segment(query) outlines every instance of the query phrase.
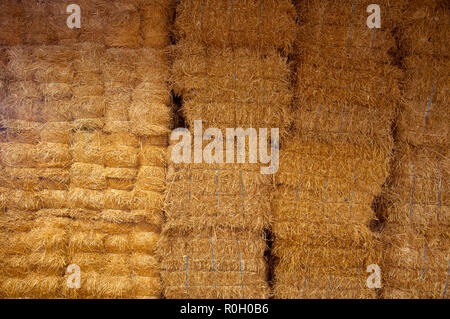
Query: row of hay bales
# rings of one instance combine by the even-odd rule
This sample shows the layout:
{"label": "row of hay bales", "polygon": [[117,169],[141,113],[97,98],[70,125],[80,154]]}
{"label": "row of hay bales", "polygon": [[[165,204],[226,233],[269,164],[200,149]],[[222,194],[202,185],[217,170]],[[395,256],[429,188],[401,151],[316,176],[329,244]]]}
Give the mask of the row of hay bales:
{"label": "row of hay bales", "polygon": [[[165,182],[165,155],[171,119],[169,111],[168,58],[164,48],[169,39],[167,26],[171,3],[167,1],[140,0],[136,1],[78,1],[82,14],[81,29],[68,29],[66,25],[68,1],[30,1],[2,1],[2,22],[7,25],[1,30],[16,30],[16,33],[0,33],[2,80],[0,167],[1,246],[0,297],[59,297],[70,298],[159,297],[161,291],[158,264],[155,251],[162,221],[162,194]],[[69,289],[66,284],[68,264],[77,264],[81,270],[81,289]]]}
{"label": "row of hay bales", "polygon": [[299,26],[295,54],[296,75],[293,129],[290,136],[282,141],[279,172],[276,176],[277,190],[273,203],[273,230],[275,237],[273,253],[277,259],[274,271],[274,298],[377,298],[377,292],[366,285],[367,267],[372,264],[380,265],[381,249],[379,234],[373,231],[377,217],[371,206],[374,200],[381,192],[383,184],[388,176],[393,143],[391,128],[400,94],[398,83],[401,74],[389,52],[397,47],[392,33],[394,16],[399,12],[395,1],[379,1],[382,13],[382,24],[380,29],[369,29],[365,23],[369,14],[365,11],[371,1],[340,0],[334,1],[304,0],[298,2]]}
{"label": "row of hay bales", "polygon": [[[174,60],[172,72],[175,93],[183,96],[182,113],[191,132],[195,120],[202,120],[204,128],[212,127],[221,129],[243,127],[264,128],[279,127],[282,131],[288,124],[291,99],[289,76],[290,69],[285,54],[291,52],[295,31],[295,10],[290,1],[262,1],[258,0],[242,1],[200,1],[188,0],[178,3],[175,23],[175,33],[178,41],[174,48]],[[267,246],[263,232],[270,222],[270,201],[273,190],[272,176],[260,174],[259,165],[251,164],[180,164],[170,163],[167,176],[167,189],[165,203],[166,222],[163,228],[159,249],[162,259],[162,276],[165,298],[267,298],[270,293],[266,275],[267,265],[264,255]]]}
{"label": "row of hay bales", "polygon": [[402,98],[397,130],[398,142],[396,146],[392,175],[384,196],[386,201],[384,210],[385,228],[383,232],[383,246],[384,298],[448,298],[447,288],[450,268],[450,214],[448,194],[449,188],[448,181],[450,169],[449,156],[449,93],[449,44],[447,38],[450,10],[446,2],[433,0],[425,1],[413,1],[401,1],[405,6],[398,24],[400,45],[404,52],[404,73]]}

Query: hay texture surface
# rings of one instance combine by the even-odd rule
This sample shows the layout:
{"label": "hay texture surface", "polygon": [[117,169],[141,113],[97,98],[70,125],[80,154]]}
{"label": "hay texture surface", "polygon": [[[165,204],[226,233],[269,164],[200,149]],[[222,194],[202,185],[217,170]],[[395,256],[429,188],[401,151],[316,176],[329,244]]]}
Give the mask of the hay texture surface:
{"label": "hay texture surface", "polygon": [[446,35],[448,31],[450,10],[442,1],[413,1],[404,12],[400,27],[402,34],[401,42],[406,54],[404,62],[405,69],[404,92],[402,102],[402,108],[399,123],[399,137],[404,141],[417,146],[449,145],[449,114],[448,110],[449,100],[449,72],[450,68],[449,45]]}
{"label": "hay texture surface", "polygon": [[177,38],[187,39],[189,43],[202,43],[209,47],[225,48],[229,47],[258,49],[275,48],[288,52],[292,50],[292,46],[295,39],[295,20],[296,14],[295,9],[291,1],[277,0],[262,1],[258,0],[242,0],[232,1],[226,0],[212,1],[208,0],[202,1],[189,0],[180,2],[176,9],[177,13],[175,24]]}
{"label": "hay texture surface", "polygon": [[[100,298],[156,298],[160,296],[159,264],[155,252],[161,226],[162,193],[165,186],[165,154],[170,123],[166,52],[162,48],[168,39],[168,30],[159,36],[148,32],[141,37],[141,22],[150,19],[148,12],[153,5],[158,12],[170,12],[169,1],[85,1],[79,2],[84,28],[69,30],[66,26],[66,2],[7,1],[1,4],[7,7],[17,19],[8,22],[26,21],[13,40],[1,36],[0,67],[6,69],[0,76],[4,98],[1,107],[0,173],[1,187],[1,254],[2,258],[0,296],[5,297]],[[81,289],[68,289],[66,282],[70,274],[66,272],[68,264],[77,264],[81,270]],[[153,17],[153,24],[166,17],[162,14]],[[142,13],[145,7],[148,18]]]}
{"label": "hay texture surface", "polygon": [[[266,128],[279,127],[282,135],[289,123],[289,108],[292,96],[289,81],[290,69],[284,54],[291,50],[295,32],[295,11],[290,1],[181,1],[177,7],[175,30],[178,41],[173,50],[174,58],[172,74],[174,92],[184,98],[181,111],[186,120],[187,127],[193,132],[195,120],[202,120],[204,128]],[[181,164],[169,163],[165,204],[166,221],[159,247],[162,258],[164,294],[168,298],[267,298],[269,294],[266,272],[264,229],[270,224],[270,201],[272,188],[272,176],[261,175],[258,164]]]}
{"label": "hay texture surface", "polygon": [[382,186],[389,174],[390,161],[393,144],[391,126],[395,116],[400,94],[398,83],[401,74],[389,52],[396,48],[396,43],[392,34],[393,24],[392,17],[399,11],[392,1],[381,1],[382,19],[381,29],[371,30],[366,25],[368,1],[337,1],[302,1],[298,3],[300,22],[295,54],[296,72],[293,115],[291,136],[282,139],[280,155],[280,168],[276,176],[277,189],[273,204],[274,219],[272,228],[275,236],[273,251],[275,258],[274,298],[376,298],[376,291],[366,286],[367,266],[380,263],[380,237],[371,229],[377,219],[371,203],[382,192]]}
{"label": "hay texture surface", "polygon": [[366,24],[366,20],[369,15],[365,10],[371,1],[338,0],[340,1],[300,1],[299,6],[300,25],[296,48],[296,87],[295,96],[296,100],[295,125],[303,135],[318,138],[325,142],[346,141],[359,144],[374,143],[388,150],[392,148],[391,127],[400,95],[398,82],[402,72],[394,65],[394,57],[389,53],[396,48],[396,42],[392,34],[393,18],[399,10],[394,2],[386,0],[379,3],[381,9],[382,23],[380,29],[369,29]]}
{"label": "hay texture surface", "polygon": [[415,147],[405,144],[401,144],[397,151],[395,168],[390,189],[387,195],[388,201],[388,207],[385,213],[386,226],[383,232],[384,253],[383,260],[384,282],[384,298],[448,298],[447,286],[449,273],[450,248],[450,213],[448,197],[449,158],[448,148],[444,147],[438,148]]}
{"label": "hay texture surface", "polygon": [[331,144],[294,138],[285,140],[280,157],[280,168],[276,178],[277,186],[273,209],[274,217],[273,230],[275,237],[273,252],[276,257],[274,294],[276,298],[375,298],[375,291],[366,287],[366,269],[369,264],[379,264],[378,237],[371,232],[370,225],[376,217],[370,206],[374,197],[379,194],[384,180],[388,174],[389,163],[387,157],[379,149],[365,145],[359,146],[343,142]]}

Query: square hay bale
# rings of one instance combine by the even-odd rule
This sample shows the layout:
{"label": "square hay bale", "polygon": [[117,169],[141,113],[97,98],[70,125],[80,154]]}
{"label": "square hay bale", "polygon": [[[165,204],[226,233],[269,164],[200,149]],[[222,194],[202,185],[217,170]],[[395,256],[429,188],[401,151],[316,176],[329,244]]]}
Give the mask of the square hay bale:
{"label": "square hay bale", "polygon": [[[158,251],[161,256],[161,275],[166,298],[200,298],[205,299],[222,298],[227,299],[269,298],[269,289],[266,280],[266,263],[263,256],[266,245],[264,238],[244,229],[237,230],[227,229],[213,229],[208,233],[200,233],[194,225],[186,235],[170,235],[163,230],[162,237],[158,244]],[[168,226],[163,227],[170,231]]]}
{"label": "square hay bale", "polygon": [[[170,161],[167,173],[164,206],[166,220],[158,247],[158,254],[161,260],[162,276],[165,297],[170,298],[268,298],[269,290],[266,280],[266,263],[264,257],[266,246],[263,233],[270,221],[270,203],[272,188],[272,176],[261,174],[257,164],[177,164]],[[171,146],[166,153],[171,154]]]}
{"label": "square hay bale", "polygon": [[369,29],[366,24],[366,8],[372,2],[366,1],[341,0],[343,1],[302,1],[299,5],[300,22],[296,55],[296,79],[295,104],[297,108],[294,115],[295,126],[303,135],[318,138],[325,142],[340,141],[361,144],[374,142],[387,150],[392,149],[391,126],[396,114],[397,105],[400,98],[400,90],[398,82],[402,74],[397,66],[391,53],[396,47],[396,42],[392,33],[394,16],[399,12],[400,6],[391,1],[381,1],[382,24],[380,29]]}
{"label": "square hay bale", "polygon": [[278,1],[274,0],[264,1],[255,0],[247,1],[240,0],[236,1],[221,0],[217,1],[200,1],[190,0],[181,2],[177,7],[177,13],[175,22],[176,36],[180,39],[185,39],[192,43],[202,43],[208,46],[221,48],[230,47],[245,47],[253,49],[261,49],[276,48],[287,52],[291,51],[295,36],[295,22],[296,14],[295,9],[291,1]]}
{"label": "square hay bale", "polygon": [[383,267],[384,287],[384,298],[448,298],[446,291],[449,273],[450,251],[450,215],[448,191],[449,161],[448,147],[416,147],[401,142],[396,153],[396,163],[389,189],[386,196],[388,204],[385,212],[386,226],[382,233],[384,245]]}
{"label": "square hay bale", "polygon": [[448,51],[449,47],[446,38],[450,13],[449,7],[439,1],[415,2],[405,10],[405,17],[400,26],[402,33],[401,43],[407,55],[404,60],[405,71],[404,96],[399,122],[399,138],[413,145],[432,147],[449,143],[449,130],[447,124],[449,120],[448,107],[449,60]]}
{"label": "square hay bale", "polygon": [[194,120],[202,119],[206,127],[224,128],[229,127],[251,127],[255,128],[264,127],[275,127],[280,128],[280,133],[284,132],[290,121],[290,112],[289,108],[292,97],[289,78],[290,70],[286,58],[272,50],[268,50],[266,54],[245,48],[206,48],[194,43],[180,41],[175,48],[176,56],[173,66],[173,74],[174,90],[176,94],[183,95],[183,104],[182,109],[188,124],[192,129]]}
{"label": "square hay bale", "polygon": [[272,230],[275,236],[273,251],[276,258],[274,294],[275,298],[376,298],[375,291],[366,286],[366,267],[371,264],[380,264],[380,245],[378,235],[371,231],[371,223],[377,219],[371,207],[374,198],[381,193],[382,186],[389,173],[389,157],[379,148],[367,145],[355,145],[343,142],[339,143],[324,143],[303,137],[293,136],[282,145],[280,156],[280,167],[276,177],[277,188],[272,207],[273,215]]}
{"label": "square hay bale", "polygon": [[159,265],[153,256],[158,238],[159,226],[143,223],[142,218],[146,215],[138,212],[133,214],[127,213],[122,213],[123,220],[117,219],[118,215],[117,211],[111,213],[116,216],[116,220],[107,220],[108,213],[106,212],[94,219],[88,214],[78,215],[77,220],[70,224],[70,234],[68,244],[68,262],[79,265],[82,272],[81,289],[65,289],[66,297],[73,298],[159,298],[160,285],[159,275]]}
{"label": "square hay bale", "polygon": [[171,29],[171,18],[174,14],[175,4],[173,0],[144,0],[139,6],[139,11],[141,20],[140,33],[143,39],[143,46],[146,48],[164,49],[170,45],[170,37],[167,31]]}

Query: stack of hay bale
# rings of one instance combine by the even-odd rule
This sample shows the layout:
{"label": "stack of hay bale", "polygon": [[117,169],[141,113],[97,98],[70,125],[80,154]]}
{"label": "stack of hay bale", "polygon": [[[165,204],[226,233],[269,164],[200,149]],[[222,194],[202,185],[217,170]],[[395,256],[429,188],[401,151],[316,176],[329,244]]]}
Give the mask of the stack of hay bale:
{"label": "stack of hay bale", "polygon": [[[167,84],[167,59],[162,45],[167,42],[168,30],[156,36],[149,31],[141,33],[141,25],[147,20],[142,13],[157,7],[161,21],[169,18],[170,1],[132,0],[128,1],[81,1],[82,19],[81,29],[68,29],[66,25],[68,1],[43,3],[35,0],[18,6],[18,16],[26,18],[27,24],[19,27],[20,45],[6,48],[8,57],[6,102],[2,104],[2,142],[0,148],[2,191],[2,250],[1,295],[7,297],[158,297],[160,293],[159,268],[154,253],[161,223],[162,193],[164,189],[166,136],[170,128],[169,95]],[[81,289],[69,289],[66,284],[68,264],[77,264],[81,270]],[[155,42],[144,40],[153,37]]]}
{"label": "stack of hay bale", "polygon": [[368,1],[341,0],[337,1],[318,1],[306,0],[299,3],[300,23],[296,58],[297,68],[294,131],[290,137],[282,141],[279,172],[276,177],[277,192],[273,207],[274,213],[273,231],[275,236],[273,251],[276,258],[274,294],[276,298],[376,298],[376,291],[366,287],[367,265],[380,263],[379,238],[371,229],[371,225],[377,218],[371,206],[376,196],[380,194],[384,182],[388,175],[392,147],[391,126],[399,95],[398,82],[399,74],[388,52],[397,45],[391,33],[390,17],[397,10],[390,1],[380,1],[382,24],[380,29],[369,29],[366,24]]}
{"label": "stack of hay bale", "polygon": [[[174,49],[175,58],[173,67],[174,91],[183,98],[182,110],[190,131],[194,132],[194,120],[202,121],[204,128],[219,128],[225,136],[225,128],[269,128],[278,128],[283,131],[288,122],[291,97],[289,86],[289,68],[286,56],[278,52],[288,53],[291,49],[295,30],[295,10],[289,1],[200,1],[186,0],[178,5],[175,23],[178,42]],[[261,174],[258,164],[183,163],[177,164],[173,162],[169,166],[165,207],[167,221],[163,228],[159,249],[162,260],[162,276],[165,297],[170,298],[265,298],[269,296],[266,272],[264,228],[268,226],[270,218],[271,176]]]}
{"label": "stack of hay bale", "polygon": [[396,147],[392,178],[386,195],[385,228],[383,233],[384,249],[383,267],[384,275],[384,298],[448,298],[447,286],[449,278],[450,264],[450,213],[448,195],[449,188],[448,181],[450,169],[449,156],[449,114],[448,110],[449,56],[449,46],[446,36],[448,30],[449,8],[443,1],[404,1],[407,5],[402,13],[400,25],[401,43],[406,55],[404,59],[405,75],[403,96],[398,124],[398,143]]}

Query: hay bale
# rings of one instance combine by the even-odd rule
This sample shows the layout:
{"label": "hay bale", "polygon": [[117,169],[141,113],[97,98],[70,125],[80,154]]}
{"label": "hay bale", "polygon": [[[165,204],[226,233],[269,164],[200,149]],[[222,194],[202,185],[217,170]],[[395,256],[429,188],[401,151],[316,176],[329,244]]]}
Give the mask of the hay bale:
{"label": "hay bale", "polygon": [[449,120],[448,107],[449,60],[448,53],[448,44],[446,40],[447,24],[450,12],[448,7],[438,1],[416,2],[408,7],[404,13],[405,19],[403,19],[400,26],[402,33],[401,43],[407,53],[404,62],[406,70],[402,108],[399,120],[399,138],[413,145],[433,147],[438,144],[449,143],[449,130],[447,124]]}
{"label": "hay bale", "polygon": [[[266,264],[263,256],[266,246],[263,236],[263,229],[268,226],[270,219],[271,177],[260,173],[259,166],[251,164],[176,164],[169,160],[169,166],[166,178],[167,182],[164,205],[166,219],[158,246],[158,254],[161,260],[164,295],[168,298],[268,298],[269,292],[266,277]],[[168,148],[168,157],[171,153],[171,147]]]}
{"label": "hay bale", "polygon": [[204,299],[215,298],[268,298],[269,291],[266,279],[266,264],[263,255],[266,245],[264,238],[254,234],[244,229],[237,230],[213,229],[209,232],[197,233],[197,227],[193,226],[188,235],[168,236],[163,229],[162,237],[158,245],[158,250],[162,255],[162,264],[161,274],[164,290],[164,295],[168,298],[200,298]]}
{"label": "hay bale", "polygon": [[167,58],[160,51],[152,49],[135,50],[127,49],[108,49],[102,63],[104,68],[103,77],[106,87],[105,95],[107,100],[106,117],[106,130],[112,132],[122,132],[129,131],[140,136],[153,135],[166,135],[171,122],[169,104],[169,96],[167,75],[168,71],[167,67],[168,63]]}
{"label": "hay bale", "polygon": [[139,6],[139,10],[141,22],[140,29],[140,33],[143,39],[143,47],[150,48],[165,49],[170,43],[169,33],[166,31],[171,28],[170,23],[170,19],[173,14],[174,8],[174,2],[170,0],[144,0]]}
{"label": "hay bale", "polygon": [[383,267],[384,275],[384,298],[448,298],[446,291],[450,257],[449,244],[450,212],[448,198],[449,155],[447,147],[416,147],[401,143],[397,149],[395,166],[390,186],[386,196],[388,205],[385,212],[386,226],[382,233],[384,245]]}
{"label": "hay bale", "polygon": [[273,250],[274,254],[279,260],[275,267],[275,278],[274,295],[278,298],[375,298],[375,291],[366,287],[366,266],[379,263],[379,239],[370,229],[370,223],[377,218],[371,208],[373,198],[381,193],[381,187],[389,172],[389,157],[378,148],[366,145],[360,146],[349,144],[344,142],[329,144],[309,140],[304,137],[292,137],[283,144],[280,155],[280,168],[276,177],[277,189],[273,204],[274,220],[272,228],[275,235]]}
{"label": "hay bale", "polygon": [[244,48],[206,48],[194,43],[180,41],[176,48],[176,57],[173,66],[174,93],[184,96],[182,109],[190,128],[193,128],[193,120],[202,119],[205,127],[225,128],[230,127],[251,127],[255,128],[264,127],[278,127],[282,133],[288,125],[291,117],[289,107],[292,97],[289,80],[290,72],[289,66],[285,58],[273,50],[269,50],[264,54]]}
{"label": "hay bale", "polygon": [[23,39],[24,26],[25,18],[21,9],[21,5],[20,1],[16,0],[5,0],[0,3],[0,45],[4,45],[8,46],[13,45],[17,45],[22,43]]}
{"label": "hay bale", "polygon": [[291,51],[295,36],[295,20],[296,14],[295,9],[291,1],[230,1],[226,0],[216,1],[190,1],[181,1],[177,7],[177,11],[175,23],[176,35],[179,39],[185,39],[192,43],[202,43],[208,46],[221,48],[230,47],[244,47],[256,49],[278,48],[287,52]]}
{"label": "hay bale", "polygon": [[369,29],[366,24],[366,9],[370,1],[356,2],[349,0],[340,1],[302,1],[299,5],[300,24],[298,38],[298,49],[296,53],[297,74],[296,81],[295,103],[298,107],[295,113],[295,125],[302,135],[320,139],[325,142],[344,141],[361,144],[374,142],[388,150],[392,147],[391,128],[400,96],[399,81],[402,75],[390,52],[397,47],[393,34],[393,18],[399,11],[398,5],[390,1],[381,1],[382,24],[380,29]]}

